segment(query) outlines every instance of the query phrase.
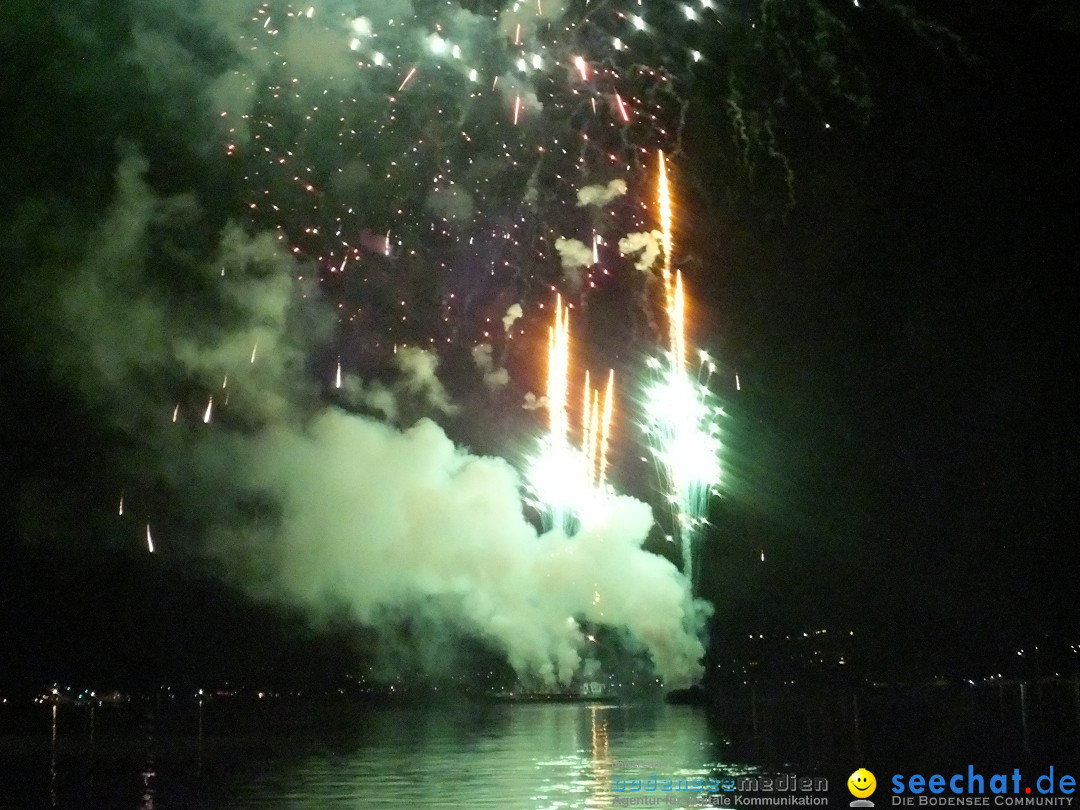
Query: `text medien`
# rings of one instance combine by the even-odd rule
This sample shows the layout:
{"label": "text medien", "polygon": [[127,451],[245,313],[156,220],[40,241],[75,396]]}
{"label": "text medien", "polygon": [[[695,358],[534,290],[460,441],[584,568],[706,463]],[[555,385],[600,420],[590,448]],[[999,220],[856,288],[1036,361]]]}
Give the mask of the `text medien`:
{"label": "text medien", "polygon": [[770,776],[760,775],[740,777],[694,777],[686,779],[673,780],[652,775],[646,779],[635,778],[629,779],[614,773],[612,789],[617,792],[693,791],[754,793],[767,792],[824,792],[828,790],[828,779],[821,777],[801,777],[791,773]]}

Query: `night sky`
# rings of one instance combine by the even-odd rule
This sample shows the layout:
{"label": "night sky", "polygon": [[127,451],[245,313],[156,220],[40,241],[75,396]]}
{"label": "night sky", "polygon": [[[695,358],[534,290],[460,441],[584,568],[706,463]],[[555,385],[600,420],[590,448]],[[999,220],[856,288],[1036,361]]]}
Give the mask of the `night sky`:
{"label": "night sky", "polygon": [[[64,680],[144,686],[161,681],[323,679],[375,661],[406,669],[437,650],[451,670],[500,659],[511,644],[419,573],[406,598],[379,593],[377,582],[415,561],[373,541],[374,553],[326,551],[325,567],[354,563],[358,587],[310,565],[298,537],[382,536],[374,505],[350,513],[347,465],[355,457],[360,482],[414,480],[393,458],[440,459],[441,430],[399,448],[400,431],[429,416],[462,447],[518,465],[541,424],[520,402],[541,389],[551,287],[557,285],[582,312],[581,357],[618,371],[622,401],[632,402],[641,359],[657,341],[643,274],[613,249],[619,235],[653,228],[649,154],[667,149],[677,190],[676,257],[688,280],[693,341],[717,358],[726,472],[703,545],[698,594],[713,603],[711,657],[746,633],[856,628],[867,673],[991,673],[1019,647],[1079,642],[1074,283],[1080,268],[1076,74],[1080,20],[1071,3],[890,6],[819,1],[788,12],[768,1],[728,4],[692,24],[658,6],[647,38],[615,54],[602,19],[563,35],[552,20],[524,26],[548,59],[580,51],[599,66],[584,89],[567,67],[511,78],[515,50],[480,26],[485,3],[450,12],[429,2],[369,12],[397,71],[383,78],[366,43],[349,52],[347,21],[366,14],[362,5],[328,4],[326,32],[267,39],[266,5],[49,2],[0,8],[0,229],[0,417],[2,464],[0,591],[0,689]],[[474,489],[411,488],[407,509],[451,516],[443,526],[420,528],[413,553],[453,568],[453,544],[471,548],[469,514],[491,510],[476,537],[498,536],[503,489],[501,466],[484,465]],[[466,73],[411,59],[438,18],[484,76],[500,75],[501,87],[465,101]],[[629,421],[613,448],[613,482],[632,497],[662,501]],[[575,274],[560,264],[554,237],[605,233],[604,266]],[[652,600],[677,599],[667,572],[645,566],[621,621],[632,629]],[[630,191],[602,208],[575,205],[577,189],[624,178]],[[488,385],[471,349],[483,342],[509,382]],[[449,592],[463,603],[486,575],[466,570]],[[644,547],[677,562],[677,553],[654,528]],[[517,571],[514,547],[496,547],[493,565]],[[615,93],[641,112],[627,124],[612,103]],[[499,320],[517,302],[525,313],[505,335]],[[587,132],[595,146],[555,150]],[[366,421],[324,421],[328,407]],[[680,642],[660,654],[693,657]],[[640,564],[631,549],[611,566]],[[431,352],[394,354],[395,343]],[[350,379],[333,386],[338,361]]]}

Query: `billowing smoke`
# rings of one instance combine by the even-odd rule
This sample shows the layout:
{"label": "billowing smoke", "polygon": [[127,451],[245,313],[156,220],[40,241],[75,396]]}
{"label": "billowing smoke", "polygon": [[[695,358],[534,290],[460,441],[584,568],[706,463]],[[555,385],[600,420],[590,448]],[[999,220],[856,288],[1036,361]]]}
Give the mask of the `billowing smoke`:
{"label": "billowing smoke", "polygon": [[601,185],[586,186],[578,190],[578,206],[586,206],[591,205],[599,207],[603,207],[616,198],[627,193],[627,183],[621,179],[616,179],[609,182],[606,186]]}
{"label": "billowing smoke", "polygon": [[523,310],[521,304],[514,302],[507,310],[502,319],[503,328],[505,332],[509,333],[514,323],[523,316]]}
{"label": "billowing smoke", "polygon": [[373,414],[390,423],[398,423],[400,410],[397,396],[393,390],[379,381],[366,382],[352,375],[344,375],[340,392],[342,403],[357,412]]}
{"label": "billowing smoke", "polygon": [[339,397],[342,404],[361,412],[375,414],[392,423],[400,423],[414,408],[405,406],[419,405],[422,410],[449,416],[459,413],[459,406],[454,403],[437,375],[438,357],[433,352],[415,347],[400,347],[394,354],[395,366],[400,374],[391,384],[378,380],[367,381],[348,373],[342,375]]}
{"label": "billowing smoke", "polygon": [[532,392],[527,392],[524,396],[522,403],[523,410],[532,411],[546,407],[547,403],[547,396],[538,396]]}
{"label": "billowing smoke", "polygon": [[275,429],[249,445],[246,463],[252,486],[273,493],[284,511],[276,549],[275,588],[317,609],[331,602],[345,602],[362,621],[376,625],[384,616],[412,612],[437,616],[444,626],[478,636],[497,646],[521,675],[550,684],[569,681],[578,671],[588,647],[582,623],[619,627],[632,647],[644,650],[664,682],[678,685],[696,677],[703,650],[695,635],[686,631],[700,620],[686,596],[685,585],[670,562],[642,550],[641,544],[653,521],[649,507],[628,497],[615,500],[602,520],[568,539],[555,531],[541,537],[523,517],[517,472],[500,459],[474,457],[458,449],[435,423],[423,420],[404,432],[334,410],[322,413],[302,432]]}
{"label": "billowing smoke", "polygon": [[[669,685],[687,684],[700,674],[704,610],[672,563],[642,548],[654,520],[647,504],[619,496],[572,537],[538,531],[525,519],[519,477],[507,462],[462,451],[447,434],[456,419],[468,419],[440,379],[440,354],[388,332],[414,315],[401,291],[427,290],[442,265],[414,247],[435,230],[428,214],[460,226],[523,195],[499,174],[507,162],[479,123],[467,122],[474,141],[459,143],[471,190],[440,182],[451,146],[430,134],[423,99],[409,98],[416,132],[378,139],[383,120],[358,122],[334,114],[325,128],[296,124],[333,99],[387,99],[374,30],[415,13],[408,3],[383,4],[346,25],[341,13],[328,28],[263,11],[253,39],[250,3],[209,0],[185,5],[130,4],[122,47],[93,19],[64,19],[73,52],[98,64],[98,75],[133,82],[143,107],[127,116],[101,103],[95,143],[129,139],[139,146],[120,144],[111,199],[80,199],[79,177],[28,200],[5,201],[5,244],[29,260],[0,303],[11,335],[115,442],[93,474],[105,482],[101,508],[115,514],[115,496],[124,491],[125,509],[113,535],[141,545],[150,524],[156,552],[206,564],[257,598],[305,605],[314,617],[342,608],[376,630],[414,616],[444,639],[473,638],[504,654],[524,681],[568,682],[592,659],[587,627],[607,627]],[[462,12],[447,30],[463,49],[482,54],[480,33],[517,29],[512,12],[497,21]],[[331,385],[318,358],[359,355],[378,339],[383,353],[378,375],[348,366]],[[527,80],[500,71],[497,93],[523,115],[545,113]],[[571,278],[592,261],[582,242],[561,239],[564,269]],[[472,356],[489,388],[507,384],[488,346]],[[455,63],[452,78],[427,70],[432,96],[461,82],[467,66]],[[463,119],[486,109],[465,100],[443,129],[460,136]],[[280,113],[302,134],[281,143],[272,116]],[[412,242],[397,242],[399,219],[415,216]],[[514,303],[502,320],[507,333],[524,310]],[[252,157],[238,166],[223,164],[246,145]],[[588,204],[623,191],[614,182]],[[348,289],[334,300],[326,278]],[[390,78],[393,87],[408,80],[405,69]],[[431,159],[422,173],[406,161]],[[417,660],[435,665],[426,647]],[[393,225],[394,251],[383,234]]]}
{"label": "billowing smoke", "polygon": [[568,281],[575,286],[580,286],[582,279],[582,271],[593,263],[593,255],[591,249],[581,241],[571,238],[558,237],[555,241],[554,245],[560,257],[563,274]]}
{"label": "billowing smoke", "polygon": [[473,347],[471,353],[474,363],[481,373],[485,385],[492,391],[509,384],[509,373],[506,368],[496,366],[493,356],[493,348],[491,344],[483,343]]}
{"label": "billowing smoke", "polygon": [[629,234],[619,240],[618,247],[621,254],[629,256],[640,253],[634,266],[639,270],[646,272],[652,269],[661,254],[661,233],[655,230],[648,232],[637,232]]}
{"label": "billowing smoke", "polygon": [[[457,448],[439,426],[425,418],[404,431],[363,415],[320,406],[302,382],[304,344],[291,327],[303,288],[295,279],[302,273],[270,237],[250,237],[227,225],[208,259],[172,265],[195,283],[211,285],[201,314],[220,312],[221,322],[199,322],[169,293],[170,277],[151,257],[179,251],[172,242],[200,220],[198,205],[189,197],[157,198],[143,179],[147,162],[131,153],[118,164],[116,200],[88,242],[86,255],[57,288],[51,351],[60,371],[93,407],[109,413],[117,428],[144,444],[147,477],[170,480],[178,508],[198,510],[205,521],[203,553],[224,563],[228,576],[262,597],[305,604],[316,614],[344,604],[359,621],[375,626],[402,616],[420,616],[446,633],[473,636],[503,652],[522,679],[550,685],[571,680],[588,656],[587,626],[617,628],[627,649],[640,651],[669,686],[696,679],[703,651],[697,632],[705,615],[672,563],[641,548],[653,522],[650,507],[629,497],[614,498],[603,515],[569,539],[557,531],[540,536],[524,517],[518,474],[503,460],[473,456]],[[430,351],[405,347],[395,354],[401,375],[392,392],[380,386],[352,383],[371,409],[393,419],[396,398],[411,396],[446,414],[456,410],[436,374],[438,358]],[[255,500],[276,515],[272,528],[236,520],[239,504]],[[148,510],[137,485],[127,484],[128,510],[150,523],[170,516]],[[167,553],[171,532],[159,528],[154,542]],[[202,405],[216,394],[214,416],[204,424]],[[175,424],[170,391],[184,390]],[[480,363],[491,363],[490,347],[479,353]]]}
{"label": "billowing smoke", "polygon": [[403,347],[394,354],[397,364],[403,375],[402,387],[405,392],[421,399],[437,412],[447,415],[452,415],[458,411],[458,406],[451,401],[449,395],[436,375],[439,359],[433,352],[415,347]]}

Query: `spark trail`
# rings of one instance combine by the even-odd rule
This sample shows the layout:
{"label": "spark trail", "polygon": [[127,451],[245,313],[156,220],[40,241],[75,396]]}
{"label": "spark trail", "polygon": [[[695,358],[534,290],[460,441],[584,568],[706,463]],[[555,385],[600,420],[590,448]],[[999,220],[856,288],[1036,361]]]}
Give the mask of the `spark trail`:
{"label": "spark trail", "polygon": [[717,420],[721,411],[714,403],[709,384],[715,365],[704,351],[699,352],[700,365],[694,375],[687,368],[685,297],[681,272],[673,271],[673,215],[665,156],[660,152],[657,197],[663,254],[662,281],[668,332],[668,343],[664,360],[651,359],[649,366],[655,373],[655,379],[645,392],[644,410],[645,416],[644,428],[654,460],[665,483],[672,520],[672,537],[679,545],[684,575],[694,583],[696,543],[707,522],[708,500],[721,475],[719,458],[720,444]]}
{"label": "spark trail", "polygon": [[607,481],[608,453],[614,410],[614,372],[610,370],[603,393],[590,385],[590,374],[586,371],[582,394],[578,444],[572,442],[569,411],[570,393],[570,309],[557,294],[555,305],[555,320],[549,331],[547,397],[548,429],[540,444],[540,450],[527,466],[527,486],[533,506],[542,514],[546,528],[559,528],[569,536],[596,516],[612,493]]}
{"label": "spark trail", "polygon": [[[789,101],[794,76],[837,97],[860,98],[844,81],[818,81],[839,63],[821,56],[848,29],[823,2],[716,5],[710,0],[530,4],[289,2],[118,3],[131,37],[120,37],[79,3],[45,21],[106,61],[84,80],[107,75],[155,116],[101,116],[101,141],[147,143],[177,125],[152,151],[180,167],[218,142],[230,167],[214,184],[242,178],[243,189],[216,189],[208,212],[230,199],[244,200],[239,225],[216,232],[198,215],[201,180],[190,197],[160,198],[151,178],[171,175],[125,149],[117,166],[117,196],[69,273],[27,273],[59,286],[48,297],[65,305],[42,310],[57,376],[73,380],[94,413],[110,413],[109,431],[162,460],[123,479],[123,519],[153,553],[150,525],[170,543],[235,539],[238,556],[258,549],[257,565],[229,564],[240,581],[272,559],[271,584],[316,608],[327,595],[351,605],[358,620],[372,623],[443,597],[447,624],[495,640],[520,672],[564,680],[576,672],[578,639],[567,615],[622,628],[649,651],[660,676],[680,681],[699,672],[698,618],[683,581],[668,561],[641,549],[653,520],[647,504],[614,495],[608,483],[614,384],[572,396],[569,309],[562,308],[551,374],[559,376],[544,446],[550,474],[530,492],[574,542],[541,543],[522,517],[518,480],[504,463],[463,455],[432,421],[405,431],[313,399],[307,377],[317,351],[323,388],[339,404],[364,369],[356,345],[382,353],[371,365],[388,362],[393,347],[441,346],[462,334],[474,344],[514,301],[527,308],[563,280],[552,237],[592,234],[592,271],[613,259],[613,234],[645,230],[650,205],[637,194],[584,223],[578,193],[583,184],[638,189],[656,149],[678,150],[697,63],[734,57],[725,103],[743,146],[778,155],[769,116],[758,115],[746,83],[765,81],[773,61],[784,93],[764,85],[757,97]],[[658,463],[668,472],[688,577],[693,577],[692,540],[705,511],[692,500],[718,473],[706,357],[696,377],[687,370],[681,275],[673,271],[670,200],[666,194],[665,301],[672,336],[648,404]],[[434,402],[435,356],[413,352],[405,395]],[[302,301],[329,303],[338,327],[332,338],[314,324]],[[610,527],[591,517],[598,504],[612,515]],[[629,591],[648,597],[629,601],[599,596]],[[201,231],[180,249],[172,235]],[[264,502],[281,525],[258,519]],[[417,523],[418,501],[436,518]],[[244,582],[263,595],[268,582]],[[252,491],[260,507],[249,521]],[[167,481],[168,497],[151,491]]]}

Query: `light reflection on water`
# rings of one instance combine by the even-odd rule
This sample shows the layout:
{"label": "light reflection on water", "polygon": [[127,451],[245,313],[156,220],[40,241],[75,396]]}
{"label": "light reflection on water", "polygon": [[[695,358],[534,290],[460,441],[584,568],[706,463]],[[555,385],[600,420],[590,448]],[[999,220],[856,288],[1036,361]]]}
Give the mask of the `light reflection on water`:
{"label": "light reflection on water", "polygon": [[[705,721],[696,710],[674,707],[613,707],[574,705],[516,705],[483,715],[488,723],[470,727],[469,719],[453,713],[388,713],[379,717],[371,739],[348,753],[318,752],[280,768],[264,772],[235,785],[235,807],[283,808],[288,807],[404,807],[457,808],[483,806],[556,810],[563,808],[608,808],[613,806],[612,776],[707,776],[724,768],[716,762]],[[623,762],[658,762],[657,768],[615,766]]]}
{"label": "light reflection on water", "polygon": [[288,808],[520,808],[524,810],[598,809],[614,807],[613,778],[684,778],[746,772],[752,769],[721,763],[721,747],[702,712],[696,708],[658,705],[612,706],[581,704],[471,705],[437,708],[393,709],[350,706],[327,724],[301,713],[254,724],[214,715],[213,708],[179,728],[145,719],[134,728],[110,731],[99,712],[95,739],[75,709],[60,708],[60,717],[34,741],[0,736],[0,773],[24,769],[19,785],[0,779],[0,807],[139,808],[143,810],[184,807],[276,810]]}

